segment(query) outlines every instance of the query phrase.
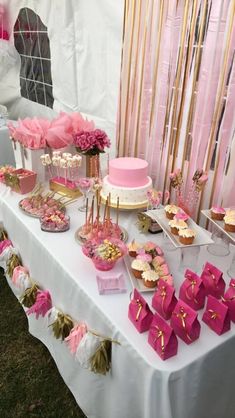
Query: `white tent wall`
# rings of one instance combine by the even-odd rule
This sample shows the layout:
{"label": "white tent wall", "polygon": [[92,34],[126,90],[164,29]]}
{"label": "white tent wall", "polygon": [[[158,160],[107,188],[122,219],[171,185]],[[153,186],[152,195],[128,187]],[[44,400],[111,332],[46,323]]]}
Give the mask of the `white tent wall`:
{"label": "white tent wall", "polygon": [[0,79],[0,103],[7,106],[11,118],[34,116],[46,116],[50,118],[60,111],[80,111],[89,118],[94,120],[97,126],[105,130],[112,140],[112,149],[111,154],[115,155],[115,131],[118,102],[120,73],[123,16],[124,0],[2,0],[1,4],[5,6],[8,17],[8,30],[10,34],[10,42],[14,44],[13,30],[18,14],[21,8],[27,7],[33,10],[47,27],[51,53],[51,67],[54,101],[53,110],[21,97],[20,92],[20,59],[19,55],[15,66]]}

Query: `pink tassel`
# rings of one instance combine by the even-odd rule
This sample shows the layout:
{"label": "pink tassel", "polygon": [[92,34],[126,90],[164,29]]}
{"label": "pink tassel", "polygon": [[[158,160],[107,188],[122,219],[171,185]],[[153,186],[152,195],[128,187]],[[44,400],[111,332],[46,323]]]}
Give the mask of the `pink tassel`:
{"label": "pink tassel", "polygon": [[72,354],[75,354],[82,338],[87,332],[87,326],[85,323],[81,323],[77,325],[71,330],[71,331],[68,337],[65,338],[65,339]]}
{"label": "pink tassel", "polygon": [[52,308],[52,302],[51,297],[49,291],[40,291],[40,289],[37,293],[36,301],[30,309],[28,309],[27,314],[28,315],[35,313],[36,315],[36,320],[41,315],[44,317],[48,311],[49,310]]}

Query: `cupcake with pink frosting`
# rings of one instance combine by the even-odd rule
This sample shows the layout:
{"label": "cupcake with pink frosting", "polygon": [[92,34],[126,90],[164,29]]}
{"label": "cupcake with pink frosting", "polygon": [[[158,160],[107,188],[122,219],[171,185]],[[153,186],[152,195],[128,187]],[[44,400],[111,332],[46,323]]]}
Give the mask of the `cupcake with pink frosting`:
{"label": "cupcake with pink frosting", "polygon": [[211,213],[211,218],[215,220],[220,220],[220,221],[224,219],[225,213],[225,212],[224,208],[220,207],[217,207],[213,206],[210,211]]}

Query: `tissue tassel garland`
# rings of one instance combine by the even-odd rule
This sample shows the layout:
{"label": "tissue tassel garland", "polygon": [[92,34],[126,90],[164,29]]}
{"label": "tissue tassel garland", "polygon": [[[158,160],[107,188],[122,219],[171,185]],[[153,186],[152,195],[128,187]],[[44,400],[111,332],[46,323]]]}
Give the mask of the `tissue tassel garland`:
{"label": "tissue tassel garland", "polygon": [[22,263],[21,258],[17,255],[16,254],[12,254],[8,260],[6,264],[6,271],[7,275],[11,278],[13,274],[13,272],[15,268],[16,267],[23,264]]}
{"label": "tissue tassel garland", "polygon": [[6,231],[2,228],[0,230],[0,241],[2,241],[8,239],[8,235]]}
{"label": "tissue tassel garland", "polygon": [[58,312],[57,319],[50,325],[48,326],[52,326],[53,332],[56,339],[62,338],[60,339],[64,340],[69,335],[71,330],[73,329],[74,325],[72,318],[68,315],[63,314],[62,312]]}
{"label": "tissue tassel garland", "polygon": [[36,301],[37,293],[39,291],[39,287],[35,284],[32,284],[34,285],[30,288],[26,289],[22,296],[21,296],[20,300],[23,305],[28,308],[30,308],[34,305]]}
{"label": "tissue tassel garland", "polygon": [[38,290],[37,294],[36,295],[36,300],[35,302],[27,312],[27,316],[28,315],[35,313],[36,314],[36,318],[37,320],[40,315],[44,317],[48,311],[52,308],[52,302],[50,293],[47,290],[45,291]]}
{"label": "tissue tassel garland", "polygon": [[106,339],[106,340],[101,341],[99,346],[95,353],[91,356],[90,361],[90,370],[94,372],[94,373],[98,373],[104,375],[110,370],[111,366],[111,361],[112,343],[111,341]]}

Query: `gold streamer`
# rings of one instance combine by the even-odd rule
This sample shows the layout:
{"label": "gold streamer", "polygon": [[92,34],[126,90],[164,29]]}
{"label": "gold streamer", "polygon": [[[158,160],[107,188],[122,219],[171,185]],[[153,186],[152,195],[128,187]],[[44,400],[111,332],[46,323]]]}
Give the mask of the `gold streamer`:
{"label": "gold streamer", "polygon": [[22,265],[22,261],[20,257],[21,256],[15,255],[17,254],[12,254],[8,260],[6,264],[6,272],[9,277],[12,278],[13,272],[16,266]]}
{"label": "gold streamer", "polygon": [[2,241],[8,239],[8,235],[5,229],[1,228],[0,231],[0,241]]}
{"label": "gold streamer", "polygon": [[112,344],[110,340],[107,339],[100,342],[100,345],[94,354],[90,359],[90,367],[92,372],[104,375],[110,370],[111,366],[111,362]]}
{"label": "gold streamer", "polygon": [[72,319],[69,315],[66,315],[61,312],[58,312],[57,319],[50,325],[48,326],[52,326],[52,328],[55,338],[57,339],[61,338],[63,341],[70,333],[70,332],[74,326],[74,323]]}
{"label": "gold streamer", "polygon": [[31,288],[27,288],[23,294],[20,298],[20,302],[26,307],[29,308],[33,306],[36,301],[37,293],[39,289],[39,287],[34,283]]}

